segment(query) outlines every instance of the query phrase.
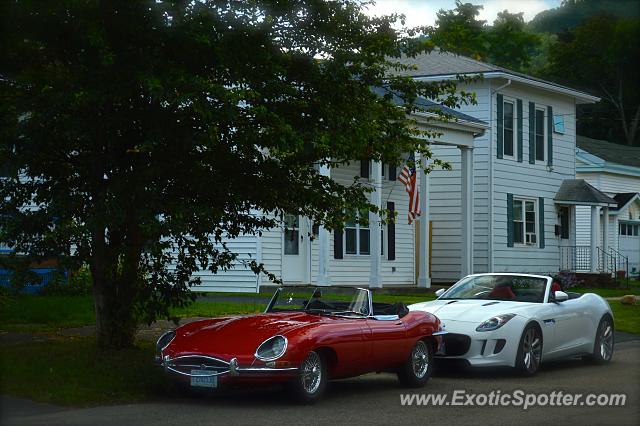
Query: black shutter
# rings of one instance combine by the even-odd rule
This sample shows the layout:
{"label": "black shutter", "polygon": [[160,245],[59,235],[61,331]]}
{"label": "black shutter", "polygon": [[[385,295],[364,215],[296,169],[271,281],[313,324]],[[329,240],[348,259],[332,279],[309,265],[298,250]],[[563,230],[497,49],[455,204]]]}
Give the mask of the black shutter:
{"label": "black shutter", "polygon": [[521,99],[517,99],[517,112],[516,110],[517,116],[517,162],[523,162],[523,103]]}
{"label": "black shutter", "polygon": [[540,233],[539,240],[539,248],[545,248],[545,244],[544,223],[544,199],[543,197],[539,197],[539,235]]}
{"label": "black shutter", "polygon": [[504,145],[503,136],[503,128],[504,124],[503,115],[503,95],[497,93],[497,158],[502,160],[503,156],[503,148],[504,150],[503,143]]}
{"label": "black shutter", "polygon": [[514,247],[514,235],[513,200],[513,194],[508,193],[507,196],[507,247]]}
{"label": "black shutter", "polygon": [[535,138],[535,103],[529,102],[529,164],[535,164],[535,155],[536,157],[535,147],[536,143]]}
{"label": "black shutter", "polygon": [[387,202],[388,219],[387,228],[387,260],[395,260],[395,219],[394,214],[395,210],[395,206],[394,202]]}
{"label": "black shutter", "polygon": [[369,160],[362,160],[360,163],[360,177],[365,178],[369,178]]}
{"label": "black shutter", "polygon": [[547,110],[548,118],[547,122],[548,140],[548,147],[547,160],[548,166],[553,166],[553,125],[553,110],[551,106],[548,106]]}
{"label": "black shutter", "polygon": [[341,231],[335,230],[334,233],[334,258],[337,259],[343,259],[343,232]]}
{"label": "black shutter", "polygon": [[396,165],[390,164],[388,166],[389,168],[388,173],[388,177],[389,181],[394,181],[397,179],[397,175],[396,173],[397,169]]}

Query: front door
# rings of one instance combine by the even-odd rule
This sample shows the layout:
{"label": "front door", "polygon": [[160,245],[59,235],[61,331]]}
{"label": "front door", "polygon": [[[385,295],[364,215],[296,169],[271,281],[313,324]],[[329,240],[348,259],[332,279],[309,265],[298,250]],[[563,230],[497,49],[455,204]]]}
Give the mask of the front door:
{"label": "front door", "polygon": [[640,224],[632,222],[620,222],[619,229],[619,252],[628,258],[629,264],[629,273],[636,275],[640,270]]}
{"label": "front door", "polygon": [[282,277],[283,281],[289,283],[308,283],[310,279],[308,275],[309,265],[308,249],[309,241],[309,233],[306,219],[298,215],[285,215],[284,219]]}

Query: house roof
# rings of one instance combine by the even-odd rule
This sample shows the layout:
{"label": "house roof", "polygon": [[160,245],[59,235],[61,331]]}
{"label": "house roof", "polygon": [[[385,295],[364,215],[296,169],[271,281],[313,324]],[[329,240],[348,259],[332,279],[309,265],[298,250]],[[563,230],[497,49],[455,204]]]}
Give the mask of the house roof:
{"label": "house roof", "polygon": [[559,189],[554,198],[554,201],[559,204],[588,205],[618,207],[617,201],[597,189],[584,180],[582,179],[568,179],[563,181]]}
{"label": "house roof", "polygon": [[411,57],[406,56],[395,60],[405,65],[413,65],[414,69],[396,71],[398,74],[417,78],[424,77],[446,77],[458,75],[474,75],[481,74],[486,78],[500,77],[507,78],[512,78],[521,82],[535,85],[545,89],[563,93],[573,97],[580,102],[592,103],[597,102],[599,98],[574,89],[495,65],[475,60],[471,58],[439,50],[435,50],[429,53],[425,53]]}
{"label": "house roof", "polygon": [[613,196],[614,200],[617,202],[617,206],[611,210],[618,211],[623,210],[633,199],[640,198],[640,193],[619,193]]}
{"label": "house roof", "polygon": [[[487,125],[487,123],[474,117],[453,109],[447,107],[422,97],[418,97],[414,103],[418,106],[425,110],[425,112],[433,112],[438,111],[451,116],[456,120],[473,123]],[[404,101],[396,92],[384,87],[375,87],[370,89],[379,96],[383,96],[390,93],[393,102],[400,106],[404,106]]]}
{"label": "house roof", "polygon": [[594,139],[582,136],[576,136],[576,141],[577,147],[608,162],[635,167],[640,167],[640,147],[635,147],[617,144],[602,140]]}

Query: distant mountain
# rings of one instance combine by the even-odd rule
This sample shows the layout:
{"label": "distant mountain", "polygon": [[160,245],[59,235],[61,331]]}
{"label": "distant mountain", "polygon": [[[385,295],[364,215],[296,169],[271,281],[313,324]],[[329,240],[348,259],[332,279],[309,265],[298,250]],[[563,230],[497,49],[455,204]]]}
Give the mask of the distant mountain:
{"label": "distant mountain", "polygon": [[530,23],[530,27],[536,32],[540,32],[560,34],[577,26],[586,19],[595,15],[605,13],[617,17],[640,17],[640,0],[564,0],[560,7],[543,11],[536,15]]}

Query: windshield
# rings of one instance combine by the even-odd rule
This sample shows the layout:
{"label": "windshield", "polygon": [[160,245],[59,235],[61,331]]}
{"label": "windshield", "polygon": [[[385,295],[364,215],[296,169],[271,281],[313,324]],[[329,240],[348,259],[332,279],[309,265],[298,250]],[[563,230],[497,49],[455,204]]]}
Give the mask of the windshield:
{"label": "windshield", "polygon": [[314,287],[282,287],[277,289],[267,308],[266,312],[292,311],[300,311],[315,314],[321,314],[355,316],[369,316],[371,307],[370,304],[369,292],[365,289],[353,288],[344,288],[330,287],[326,288]]}
{"label": "windshield", "polygon": [[468,277],[462,280],[445,292],[440,299],[476,299],[499,300],[507,300],[521,302],[528,302],[543,303],[547,282],[546,278],[512,275],[481,275],[483,276]]}

